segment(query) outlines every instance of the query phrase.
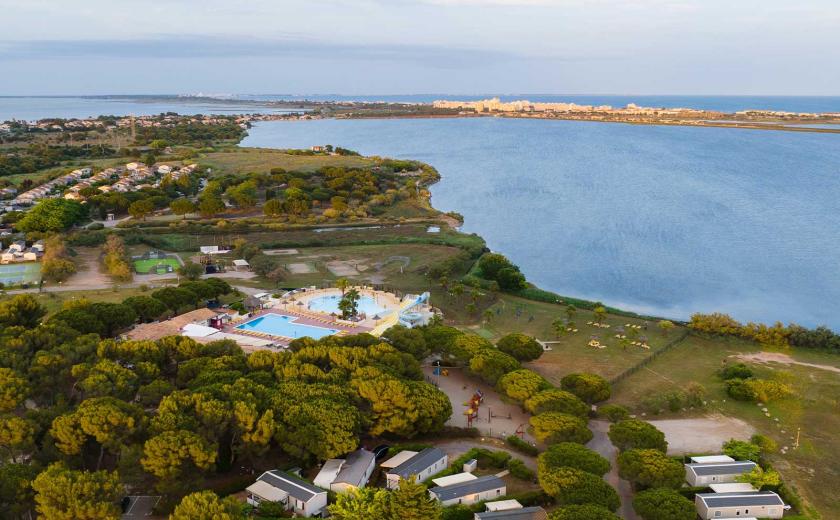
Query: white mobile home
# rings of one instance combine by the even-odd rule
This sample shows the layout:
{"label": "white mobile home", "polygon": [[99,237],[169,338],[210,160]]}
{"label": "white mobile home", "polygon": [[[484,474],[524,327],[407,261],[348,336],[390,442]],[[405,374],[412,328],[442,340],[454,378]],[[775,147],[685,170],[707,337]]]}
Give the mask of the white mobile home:
{"label": "white mobile home", "polygon": [[704,520],[725,519],[751,517],[775,519],[783,518],[786,506],[777,493],[766,491],[764,492],[756,492],[702,493],[695,495],[695,503],[698,515]]}
{"label": "white mobile home", "polygon": [[749,473],[757,467],[756,463],[749,461],[738,461],[734,462],[712,463],[701,464],[691,463],[685,465],[686,473],[686,481],[690,486],[699,487],[720,483],[728,483],[735,482],[738,477]]}
{"label": "white mobile home", "polygon": [[445,469],[448,463],[448,457],[443,451],[437,448],[427,448],[415,454],[386,473],[386,487],[391,490],[399,488],[399,479],[408,479],[412,477],[416,478],[416,482],[423,482],[431,476]]}
{"label": "white mobile home", "polygon": [[353,489],[359,489],[365,487],[375,467],[375,456],[371,452],[364,449],[360,449],[351,453],[344,459],[331,459],[327,460],[314,480],[316,486],[339,493],[346,492]]}
{"label": "white mobile home", "polygon": [[439,486],[431,488],[429,492],[431,496],[439,501],[444,506],[459,504],[472,504],[483,501],[497,499],[506,495],[506,483],[500,478],[493,475],[488,475],[447,486]]}
{"label": "white mobile home", "polygon": [[327,492],[303,480],[276,470],[264,472],[256,482],[247,488],[247,500],[250,505],[257,506],[264,501],[276,502],[284,504],[285,508],[299,516],[308,517],[318,516],[323,513],[327,505]]}

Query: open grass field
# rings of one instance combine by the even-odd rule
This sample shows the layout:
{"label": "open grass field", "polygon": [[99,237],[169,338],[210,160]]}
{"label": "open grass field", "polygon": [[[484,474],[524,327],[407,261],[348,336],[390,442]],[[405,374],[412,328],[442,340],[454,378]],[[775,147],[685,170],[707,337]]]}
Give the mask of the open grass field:
{"label": "open grass field", "polygon": [[319,156],[289,155],[282,150],[239,147],[203,155],[200,160],[201,164],[213,168],[214,174],[235,173],[267,173],[273,168],[282,168],[288,171],[314,171],[326,166],[361,167],[373,165],[373,160],[367,158],[355,156]]}
{"label": "open grass field", "polygon": [[[727,396],[723,382],[716,374],[723,364],[738,362],[737,355],[760,352],[759,344],[735,339],[691,335],[675,348],[661,355],[644,368],[615,386],[612,401],[638,411],[640,403],[649,396],[675,390],[682,390],[690,382],[699,383],[705,387],[709,411],[746,420],[761,433],[772,437],[782,446],[793,447],[797,430],[801,427],[801,447],[771,456],[771,462],[782,474],[786,481],[793,484],[800,492],[826,519],[840,517],[840,498],[835,491],[840,488],[840,403],[840,374],[817,367],[776,363],[748,363],[759,377],[780,380],[793,385],[796,397],[766,404],[769,417],[755,404],[736,401]],[[826,353],[786,349],[783,353],[800,362],[840,368],[840,356]],[[699,411],[679,411],[665,416],[698,415]]]}
{"label": "open grass field", "polygon": [[[559,383],[560,378],[571,372],[584,371],[598,374],[608,379],[635,365],[683,334],[681,328],[677,327],[666,335],[659,330],[655,322],[610,315],[604,322],[610,328],[600,328],[586,323],[594,321],[594,315],[590,310],[578,309],[574,319],[579,332],[564,334],[558,337],[552,328],[552,322],[558,318],[566,319],[565,306],[556,304],[537,302],[505,294],[499,296],[498,301],[489,307],[493,317],[471,330],[493,341],[511,332],[523,332],[544,341],[558,341],[550,346],[552,350],[543,354],[539,360],[529,364],[529,368],[535,370],[554,383]],[[617,329],[629,324],[642,326],[639,335],[647,337],[650,350],[630,345],[625,349],[615,337]],[[587,345],[594,335],[605,348],[598,349]]]}
{"label": "open grass field", "polygon": [[[150,292],[144,292],[137,288],[126,287],[128,288],[91,290],[42,292],[40,293],[31,293],[37,300],[47,311],[47,317],[61,310],[64,302],[78,300],[83,298],[93,302],[120,303],[126,298],[143,294],[148,295]],[[0,299],[5,299],[11,296],[2,296]]]}
{"label": "open grass field", "polygon": [[137,260],[133,261],[135,271],[139,274],[146,274],[150,273],[163,274],[169,271],[164,266],[169,266],[174,270],[178,269],[180,265],[179,261],[174,258],[166,258],[164,259],[159,259]]}

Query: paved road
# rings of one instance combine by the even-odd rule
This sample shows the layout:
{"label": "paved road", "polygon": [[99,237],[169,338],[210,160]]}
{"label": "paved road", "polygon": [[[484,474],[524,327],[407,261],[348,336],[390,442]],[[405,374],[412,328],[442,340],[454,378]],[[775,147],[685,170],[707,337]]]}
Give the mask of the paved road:
{"label": "paved road", "polygon": [[435,446],[446,452],[449,457],[450,461],[462,455],[469,450],[473,448],[486,448],[495,451],[503,451],[509,453],[515,458],[521,459],[526,466],[536,472],[537,470],[537,462],[536,458],[508,448],[501,440],[495,439],[489,439],[484,442],[479,440],[461,439],[455,439],[435,443]]}
{"label": "paved road", "polygon": [[632,507],[633,492],[629,482],[620,478],[618,474],[617,460],[618,450],[612,444],[608,437],[607,433],[609,430],[610,423],[606,421],[596,420],[590,420],[589,427],[594,435],[593,439],[587,444],[587,447],[597,452],[609,460],[611,465],[611,471],[604,476],[604,480],[616,489],[621,500],[621,504],[617,513],[626,520],[639,520],[639,519]]}

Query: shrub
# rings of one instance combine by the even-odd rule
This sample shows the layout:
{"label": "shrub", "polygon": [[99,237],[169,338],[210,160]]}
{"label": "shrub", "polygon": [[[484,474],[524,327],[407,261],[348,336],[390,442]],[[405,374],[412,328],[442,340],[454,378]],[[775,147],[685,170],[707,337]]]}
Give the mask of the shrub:
{"label": "shrub", "polygon": [[793,394],[793,390],[790,385],[776,381],[761,379],[731,379],[726,381],[727,389],[727,393],[736,400],[756,402],[768,402],[787,398]]}
{"label": "shrub", "polygon": [[734,439],[731,439],[723,444],[723,453],[737,460],[744,460],[757,461],[761,454],[761,448],[757,445],[753,443]]}
{"label": "shrub", "polygon": [[550,387],[550,384],[540,375],[528,369],[518,369],[504,375],[499,379],[498,384],[499,390],[509,397],[517,401],[522,402],[530,398],[539,392]]}
{"label": "shrub", "polygon": [[751,437],[751,443],[759,447],[762,454],[763,453],[774,453],[778,450],[778,446],[776,441],[767,436],[759,434],[756,434]]}
{"label": "shrub", "polygon": [[633,449],[621,453],[618,458],[619,473],[621,477],[639,486],[647,488],[655,487],[679,488],[682,484],[686,475],[683,464],[676,460],[669,458],[660,451],[655,449]]}
{"label": "shrub", "polygon": [[632,449],[657,449],[663,453],[667,452],[667,444],[664,434],[651,424],[644,421],[632,419],[628,419],[612,425],[611,426],[608,434],[611,441],[620,451],[624,451]]}
{"label": "shrub", "polygon": [[633,500],[633,509],[645,520],[694,520],[696,516],[695,506],[692,502],[674,490],[668,489],[653,489],[639,492]]}
{"label": "shrub", "polygon": [[611,422],[615,423],[629,418],[629,412],[624,406],[613,404],[607,404],[598,408],[598,416],[605,418]]}
{"label": "shrub", "polygon": [[501,338],[496,345],[498,349],[510,355],[520,361],[531,361],[540,357],[543,352],[542,346],[537,342],[535,338],[519,333],[512,333]]}
{"label": "shrub", "polygon": [[560,389],[552,388],[547,389],[535,394],[525,401],[524,405],[525,409],[531,413],[536,415],[547,412],[560,412],[585,418],[588,414],[590,407],[574,394]]}
{"label": "shrub", "polygon": [[599,505],[611,511],[617,510],[620,500],[616,491],[608,484],[598,476],[577,469],[565,467],[541,469],[538,473],[539,483],[545,492],[556,499],[560,505],[589,504]]}
{"label": "shrub", "polygon": [[721,369],[719,373],[722,379],[726,380],[733,379],[748,379],[753,377],[753,371],[746,365],[742,363],[737,363],[737,364],[726,366],[725,368]]}
{"label": "shrub", "polygon": [[543,414],[531,417],[529,421],[534,430],[534,435],[539,441],[551,444],[561,442],[575,442],[584,444],[591,440],[593,436],[592,432],[588,429],[585,421],[578,417],[557,412],[548,412]]}
{"label": "shrub", "polygon": [[590,504],[584,504],[582,505],[573,505],[561,507],[549,514],[549,520],[620,520],[620,517],[602,506]]}
{"label": "shrub", "polygon": [[603,378],[594,374],[582,373],[568,374],[560,380],[562,389],[566,390],[577,396],[584,401],[591,404],[607,400],[610,397],[611,391],[609,383]]}
{"label": "shrub", "polygon": [[596,452],[580,444],[568,442],[550,445],[546,451],[539,455],[538,462],[538,466],[541,470],[556,467],[569,467],[597,475],[602,476],[610,470],[610,462],[605,458]]}
{"label": "shrub", "polygon": [[536,473],[526,466],[522,460],[518,459],[512,459],[508,461],[507,468],[514,477],[526,481],[534,481],[536,477]]}
{"label": "shrub", "polygon": [[539,455],[539,449],[515,435],[510,435],[505,440],[506,444],[510,446],[510,447],[527,455],[534,456]]}

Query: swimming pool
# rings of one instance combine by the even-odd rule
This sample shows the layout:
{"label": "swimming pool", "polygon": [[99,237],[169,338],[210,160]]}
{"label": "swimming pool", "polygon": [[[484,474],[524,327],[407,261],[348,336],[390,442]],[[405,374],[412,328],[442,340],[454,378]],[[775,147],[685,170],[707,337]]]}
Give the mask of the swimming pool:
{"label": "swimming pool", "polygon": [[[308,302],[308,309],[314,311],[329,314],[340,314],[341,312],[338,307],[338,304],[341,299],[340,295],[336,294],[334,295],[327,295],[316,297]],[[389,313],[390,311],[377,303],[373,297],[368,295],[361,295],[358,304],[358,312],[363,313],[370,317],[377,315],[382,316]]]}
{"label": "swimming pool", "polygon": [[295,317],[284,315],[270,313],[237,326],[236,329],[260,332],[266,334],[274,336],[280,336],[294,339],[307,336],[314,339],[318,339],[338,333],[338,330],[297,323]]}

